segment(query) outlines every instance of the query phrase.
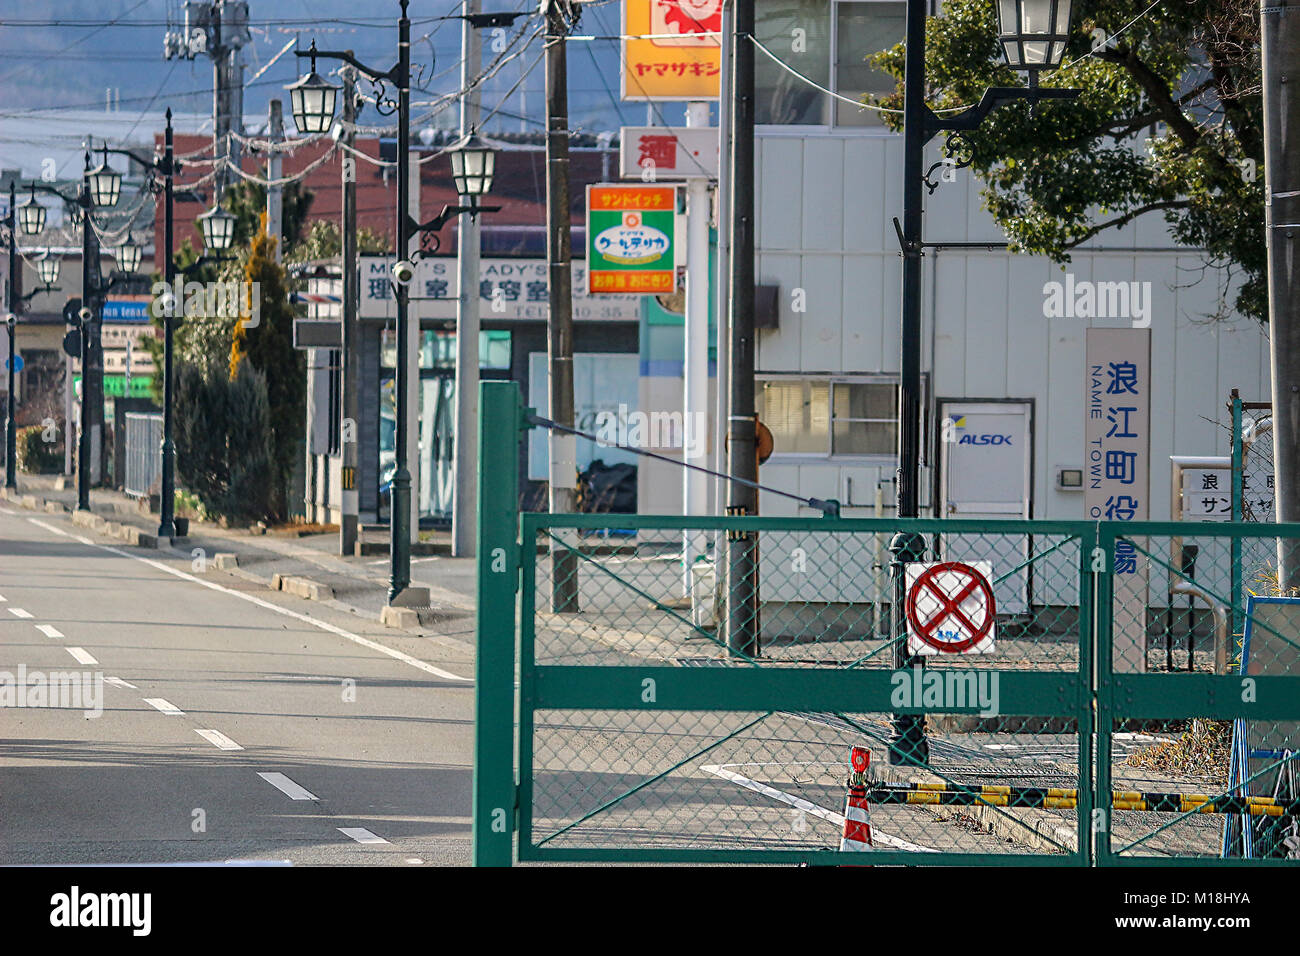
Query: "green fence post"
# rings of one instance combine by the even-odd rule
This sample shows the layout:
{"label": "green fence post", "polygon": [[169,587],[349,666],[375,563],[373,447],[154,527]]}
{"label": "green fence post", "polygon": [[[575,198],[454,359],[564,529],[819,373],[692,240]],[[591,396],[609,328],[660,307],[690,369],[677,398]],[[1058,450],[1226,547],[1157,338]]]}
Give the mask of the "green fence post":
{"label": "green fence post", "polygon": [[[1233,389],[1231,395],[1231,520],[1234,525],[1244,521],[1243,497],[1244,491],[1244,453],[1242,429],[1242,403],[1237,389]],[[1234,643],[1234,653],[1229,654],[1230,661],[1235,655],[1235,647],[1244,629],[1244,617],[1241,611],[1242,579],[1242,545],[1240,536],[1233,535],[1230,542],[1231,555],[1230,583],[1231,617],[1231,638]]]}
{"label": "green fence post", "polygon": [[1094,610],[1093,628],[1096,638],[1093,660],[1096,712],[1094,754],[1095,766],[1091,786],[1093,792],[1090,825],[1094,865],[1107,865],[1113,862],[1111,834],[1113,813],[1112,784],[1113,737],[1115,720],[1114,697],[1114,625],[1113,558],[1116,534],[1114,522],[1098,522],[1091,567],[1094,574],[1091,594]]}
{"label": "green fence post", "polygon": [[477,558],[477,646],[475,676],[475,757],[473,779],[473,859],[476,866],[509,866],[513,863],[516,802],[514,755],[516,597],[519,554],[518,537],[519,520],[518,489],[519,444],[524,422],[517,383],[484,381],[480,386]]}
{"label": "green fence post", "polygon": [[1095,525],[1079,538],[1079,611],[1077,624],[1079,647],[1078,677],[1079,693],[1076,710],[1079,748],[1079,770],[1077,784],[1077,836],[1079,861],[1085,866],[1095,866],[1095,848],[1092,821],[1095,804],[1096,758],[1095,742],[1098,729],[1097,661],[1104,636],[1098,627],[1098,619],[1094,612],[1097,580],[1101,572],[1093,571],[1099,548],[1097,530]]}

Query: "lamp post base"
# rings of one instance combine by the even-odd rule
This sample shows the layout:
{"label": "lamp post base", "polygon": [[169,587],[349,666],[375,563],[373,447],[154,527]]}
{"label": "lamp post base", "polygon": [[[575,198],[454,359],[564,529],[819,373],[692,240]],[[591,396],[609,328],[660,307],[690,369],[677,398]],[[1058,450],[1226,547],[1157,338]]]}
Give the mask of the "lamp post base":
{"label": "lamp post base", "polygon": [[430,606],[430,588],[418,586],[408,586],[389,596],[388,605],[394,607],[426,608]]}

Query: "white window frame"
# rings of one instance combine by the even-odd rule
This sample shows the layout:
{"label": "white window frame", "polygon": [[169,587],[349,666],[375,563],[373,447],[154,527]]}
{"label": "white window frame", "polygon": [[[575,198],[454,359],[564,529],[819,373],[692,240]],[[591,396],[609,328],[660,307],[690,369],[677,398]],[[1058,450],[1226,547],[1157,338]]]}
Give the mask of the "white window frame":
{"label": "white window frame", "polygon": [[[850,463],[858,465],[895,467],[898,453],[879,454],[837,453],[833,451],[835,417],[834,412],[834,385],[839,384],[887,384],[897,389],[900,384],[900,375],[889,373],[851,373],[841,374],[790,372],[769,372],[757,371],[755,375],[756,384],[761,388],[761,382],[772,381],[826,383],[828,390],[828,410],[827,445],[825,453],[809,452],[784,452],[776,448],[768,462],[775,464]],[[928,407],[929,375],[922,375],[922,409]],[[924,412],[922,416],[923,448],[927,429]],[[869,421],[883,421],[878,418]]]}
{"label": "white window frame", "polygon": [[[843,126],[835,124],[836,101],[832,100],[826,107],[831,121],[825,124],[755,124],[756,135],[775,137],[796,137],[809,135],[849,137],[888,138],[901,137],[902,133],[893,131],[882,125],[872,126]],[[841,3],[860,2],[901,2],[901,0],[828,0],[828,6],[830,22],[828,32],[828,88],[838,94],[836,68],[836,62],[838,46],[839,19],[837,12]],[[756,56],[766,59],[761,50]]]}

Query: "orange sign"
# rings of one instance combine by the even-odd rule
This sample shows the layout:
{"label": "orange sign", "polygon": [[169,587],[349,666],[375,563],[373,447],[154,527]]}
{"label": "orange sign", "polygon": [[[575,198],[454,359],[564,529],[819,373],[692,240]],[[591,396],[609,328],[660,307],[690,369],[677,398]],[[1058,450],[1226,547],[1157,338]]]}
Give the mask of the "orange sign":
{"label": "orange sign", "polygon": [[720,90],[721,60],[722,0],[623,0],[623,41],[622,98],[626,100],[686,101],[718,99]]}

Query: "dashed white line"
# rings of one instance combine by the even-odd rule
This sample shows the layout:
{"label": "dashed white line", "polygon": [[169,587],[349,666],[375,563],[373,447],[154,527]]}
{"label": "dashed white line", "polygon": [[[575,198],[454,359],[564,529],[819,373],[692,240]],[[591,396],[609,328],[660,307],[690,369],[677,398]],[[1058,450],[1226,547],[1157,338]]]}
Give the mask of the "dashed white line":
{"label": "dashed white line", "polygon": [[15,617],[23,619],[30,619],[34,616],[29,612],[22,608],[16,607],[11,607],[7,610]]}
{"label": "dashed white line", "polygon": [[144,698],[143,702],[165,714],[170,715],[183,715],[184,712],[168,701],[161,698]]}
{"label": "dashed white line", "polygon": [[63,638],[65,635],[56,628],[50,625],[42,624],[38,624],[34,626],[46,636],[52,638]]}
{"label": "dashed white line", "polygon": [[90,654],[82,648],[78,647],[69,647],[65,650],[79,663],[83,665],[97,665],[99,662]]}
{"label": "dashed white line", "polygon": [[196,733],[220,749],[226,751],[239,751],[245,749],[227,736],[218,731],[210,729],[196,729]]}
{"label": "dashed white line", "polygon": [[338,830],[342,833],[360,844],[388,844],[391,842],[376,835],[367,829],[359,827],[339,827]]}
{"label": "dashed white line", "polygon": [[136,686],[118,677],[111,677],[104,677],[105,683],[106,683],[116,687],[128,689],[138,689]]}
{"label": "dashed white line", "polygon": [[446,680],[468,683],[473,683],[473,678],[463,677],[327,622],[272,603],[249,594],[231,589],[211,581],[207,581],[154,560],[136,555],[71,534],[34,518],[27,518],[30,522],[60,535],[73,538],[92,547],[143,563],[163,572],[209,589],[235,597],[281,615],[289,617],[328,632],[412,666],[422,671]]}
{"label": "dashed white line", "polygon": [[276,772],[259,772],[258,776],[287,795],[293,800],[317,800],[318,798],[282,773]]}

